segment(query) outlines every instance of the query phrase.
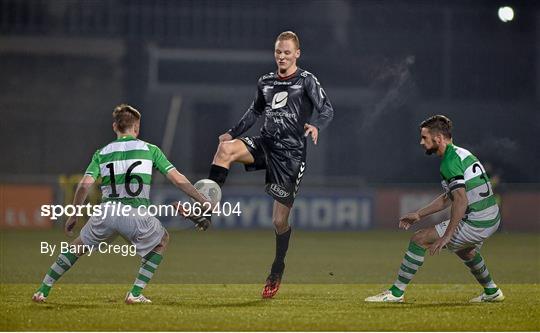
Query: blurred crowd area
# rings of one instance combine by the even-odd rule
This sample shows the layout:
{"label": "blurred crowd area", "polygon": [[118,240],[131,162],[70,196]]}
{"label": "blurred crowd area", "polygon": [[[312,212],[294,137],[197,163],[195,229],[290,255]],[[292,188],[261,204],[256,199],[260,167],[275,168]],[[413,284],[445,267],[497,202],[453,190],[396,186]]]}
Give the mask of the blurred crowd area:
{"label": "blurred crowd area", "polygon": [[[321,133],[318,146],[309,145],[308,166],[302,186],[367,190],[394,186],[401,191],[430,188],[439,181],[438,158],[426,156],[420,146],[418,124],[432,114],[444,114],[453,119],[455,143],[472,151],[482,162],[502,193],[517,189],[538,195],[540,160],[540,83],[540,10],[535,1],[439,1],[242,1],[28,0],[0,0],[0,83],[1,147],[5,157],[0,160],[0,181],[5,184],[47,184],[62,188],[60,177],[82,174],[95,150],[115,138],[111,129],[111,113],[114,105],[124,102],[137,107],[143,114],[141,138],[162,147],[171,161],[192,180],[206,177],[220,134],[233,126],[250,105],[259,76],[274,70],[273,45],[276,35],[285,30],[293,30],[300,36],[302,53],[299,66],[315,73],[334,105],[335,117],[329,128]],[[232,186],[260,186],[263,181],[263,173],[244,173],[242,168],[234,167],[229,181]],[[502,22],[497,16],[498,7],[511,4],[516,14],[512,22]],[[257,134],[260,121],[248,134]]]}

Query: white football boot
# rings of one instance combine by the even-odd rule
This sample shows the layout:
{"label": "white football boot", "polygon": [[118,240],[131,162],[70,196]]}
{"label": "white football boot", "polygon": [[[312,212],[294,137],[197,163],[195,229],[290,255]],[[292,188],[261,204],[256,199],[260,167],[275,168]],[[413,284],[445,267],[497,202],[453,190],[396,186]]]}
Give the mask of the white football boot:
{"label": "white football boot", "polygon": [[377,295],[365,298],[365,302],[385,302],[400,303],[404,301],[404,297],[403,295],[399,297],[394,296],[390,290],[387,290]]}
{"label": "white football boot", "polygon": [[125,299],[125,303],[128,304],[148,303],[152,303],[152,301],[147,298],[141,294],[142,295],[136,296],[132,295],[132,293],[130,292],[128,292]]}
{"label": "white football boot", "polygon": [[472,299],[468,302],[474,303],[491,302],[501,302],[506,298],[503,294],[502,290],[498,289],[499,290],[495,293],[491,295],[486,295],[488,294],[483,293],[479,296]]}
{"label": "white football boot", "polygon": [[43,303],[45,302],[47,298],[41,291],[37,291],[32,297],[32,301],[36,302],[37,303]]}

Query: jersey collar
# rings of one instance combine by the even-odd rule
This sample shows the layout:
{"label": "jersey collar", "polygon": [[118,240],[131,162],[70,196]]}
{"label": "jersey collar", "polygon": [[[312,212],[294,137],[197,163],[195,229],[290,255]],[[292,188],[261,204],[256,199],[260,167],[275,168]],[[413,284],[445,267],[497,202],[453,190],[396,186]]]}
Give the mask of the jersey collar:
{"label": "jersey collar", "polygon": [[293,73],[287,76],[283,77],[281,77],[276,71],[276,76],[278,80],[283,81],[288,80],[294,77],[299,73],[300,69],[301,68],[297,67],[297,70]]}
{"label": "jersey collar", "polygon": [[125,135],[121,137],[114,141],[120,142],[118,141],[126,141],[135,140],[136,138],[134,136],[130,135]]}
{"label": "jersey collar", "polygon": [[448,155],[449,151],[453,149],[453,145],[452,143],[448,143],[445,149],[445,151],[443,155],[443,158]]}

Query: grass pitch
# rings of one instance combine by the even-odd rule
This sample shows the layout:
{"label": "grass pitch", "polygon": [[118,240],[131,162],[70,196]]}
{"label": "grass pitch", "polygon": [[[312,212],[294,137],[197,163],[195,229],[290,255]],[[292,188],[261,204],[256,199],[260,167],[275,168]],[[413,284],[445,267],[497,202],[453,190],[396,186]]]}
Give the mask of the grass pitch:
{"label": "grass pitch", "polygon": [[122,301],[138,271],[139,259],[112,255],[97,255],[82,258],[54,287],[46,304],[35,304],[29,299],[55,257],[39,254],[39,241],[58,242],[64,239],[60,230],[43,232],[2,232],[0,240],[0,330],[119,330],[260,331],[321,331],[395,330],[476,331],[494,330],[515,331],[540,330],[540,244],[540,234],[496,234],[487,242],[482,251],[489,269],[507,297],[503,304],[469,304],[468,300],[482,291],[464,265],[453,255],[446,253],[436,257],[429,257],[407,290],[405,304],[367,304],[362,299],[386,289],[393,281],[411,233],[401,232],[327,233],[294,231],[289,252],[284,284],[274,300],[261,300],[260,294],[273,254],[273,231],[214,231],[203,233],[184,231],[171,233],[172,241],[163,262],[145,293],[154,303],[150,305],[127,306]]}
{"label": "grass pitch", "polygon": [[205,285],[150,285],[145,293],[154,300],[154,304],[127,306],[121,301],[129,285],[64,284],[57,287],[46,304],[34,304],[29,301],[36,285],[22,284],[2,285],[2,297],[1,330],[97,330],[114,331],[118,330],[137,331],[155,330],[220,331],[319,331],[398,330],[415,331],[419,330],[448,331],[464,330],[469,331],[499,330],[510,331],[540,330],[539,295],[538,286],[528,284],[504,285],[504,291],[508,300],[499,304],[470,304],[466,301],[480,291],[476,285],[436,285],[428,284],[412,285],[407,294],[407,304],[367,304],[362,301],[365,296],[379,292],[388,285],[356,285],[284,284],[275,299],[265,301],[260,298],[261,284]]}

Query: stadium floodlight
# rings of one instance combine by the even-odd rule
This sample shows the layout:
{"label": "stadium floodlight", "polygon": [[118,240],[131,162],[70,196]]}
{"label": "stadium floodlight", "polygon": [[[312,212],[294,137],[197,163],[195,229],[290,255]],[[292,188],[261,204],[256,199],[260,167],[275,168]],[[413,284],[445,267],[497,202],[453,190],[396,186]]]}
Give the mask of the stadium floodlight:
{"label": "stadium floodlight", "polygon": [[503,6],[505,7],[501,7],[498,9],[498,13],[499,19],[503,22],[509,22],[513,20],[514,16],[514,12],[513,8],[508,6]]}

